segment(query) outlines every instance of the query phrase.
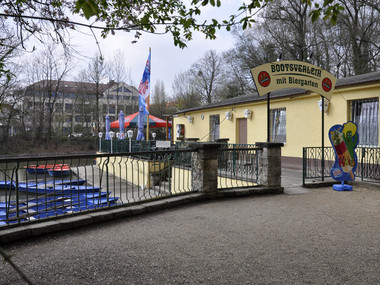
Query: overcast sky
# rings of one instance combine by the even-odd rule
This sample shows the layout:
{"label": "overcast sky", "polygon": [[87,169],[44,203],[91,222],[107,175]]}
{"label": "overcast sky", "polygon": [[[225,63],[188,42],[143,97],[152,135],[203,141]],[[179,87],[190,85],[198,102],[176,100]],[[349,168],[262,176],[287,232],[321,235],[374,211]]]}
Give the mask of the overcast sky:
{"label": "overcast sky", "polygon": [[[134,44],[130,43],[134,38],[135,32],[119,32],[115,35],[110,35],[105,39],[98,38],[100,45],[101,51],[106,60],[110,59],[116,50],[120,50],[125,54],[126,60],[126,67],[130,70],[133,83],[137,88],[142,76],[142,75],[149,52],[149,48],[151,48],[151,90],[153,90],[155,83],[159,80],[164,81],[165,87],[168,94],[172,93],[172,85],[175,75],[181,72],[187,71],[195,61],[202,57],[210,49],[220,52],[230,49],[233,45],[233,39],[232,35],[224,30],[217,31],[217,40],[213,40],[205,39],[204,35],[200,33],[195,33],[192,41],[188,42],[188,47],[184,49],[174,46],[173,40],[171,34],[163,35],[155,35],[144,33],[138,42]],[[208,8],[202,12],[203,17],[208,18],[227,19],[230,14],[236,13],[240,5],[241,1],[231,0],[223,0],[221,8]],[[76,49],[83,54],[92,57],[98,52],[94,37],[87,31],[88,35],[77,33],[71,33],[72,38],[72,42],[76,45]]]}

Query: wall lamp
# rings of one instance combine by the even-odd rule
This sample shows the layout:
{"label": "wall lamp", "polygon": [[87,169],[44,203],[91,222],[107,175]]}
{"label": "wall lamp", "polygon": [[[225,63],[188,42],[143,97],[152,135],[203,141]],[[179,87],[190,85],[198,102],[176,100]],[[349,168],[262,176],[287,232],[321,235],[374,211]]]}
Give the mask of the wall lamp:
{"label": "wall lamp", "polygon": [[230,121],[232,120],[232,112],[228,111],[225,113],[225,115],[226,119]]}
{"label": "wall lamp", "polygon": [[252,114],[252,111],[249,109],[245,109],[244,112],[244,117],[248,119],[250,119]]}
{"label": "wall lamp", "polygon": [[189,123],[193,123],[193,119],[195,119],[191,116],[187,116],[187,119]]}
{"label": "wall lamp", "polygon": [[[327,113],[328,111],[330,101],[325,99],[324,101],[323,99],[324,103],[324,112]],[[322,110],[322,100],[319,100],[318,103],[320,110],[321,112]]]}

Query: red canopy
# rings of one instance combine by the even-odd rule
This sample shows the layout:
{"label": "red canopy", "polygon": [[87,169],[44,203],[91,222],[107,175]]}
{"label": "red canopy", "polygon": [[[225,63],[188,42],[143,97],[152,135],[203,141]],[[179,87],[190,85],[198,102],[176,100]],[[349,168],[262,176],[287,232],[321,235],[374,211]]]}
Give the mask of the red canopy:
{"label": "red canopy", "polygon": [[[128,127],[132,128],[134,127],[137,128],[138,126],[138,119],[139,111],[135,113],[125,117],[125,121],[124,125],[126,129]],[[157,117],[150,115],[149,116],[149,128],[167,127],[166,126],[166,121]],[[111,128],[119,128],[119,120],[111,122]],[[148,125],[147,124],[147,117],[148,116],[144,115],[144,126]],[[171,123],[169,121],[169,127],[171,127]]]}

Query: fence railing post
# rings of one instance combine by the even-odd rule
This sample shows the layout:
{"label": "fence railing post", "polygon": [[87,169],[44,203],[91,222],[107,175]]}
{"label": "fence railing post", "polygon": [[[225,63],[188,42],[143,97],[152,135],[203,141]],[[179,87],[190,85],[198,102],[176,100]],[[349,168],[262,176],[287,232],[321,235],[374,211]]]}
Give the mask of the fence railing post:
{"label": "fence railing post", "polygon": [[196,151],[192,153],[191,166],[192,164],[192,186],[193,190],[205,193],[216,193],[218,186],[218,150],[221,146],[221,143],[192,143],[188,146]]}
{"label": "fence railing post", "polygon": [[262,150],[258,150],[258,183],[264,187],[274,189],[276,188],[276,192],[281,193],[283,192],[283,188],[281,186],[281,147],[283,147],[283,143],[258,142],[256,145],[258,148],[262,148]]}
{"label": "fence railing post", "polygon": [[307,167],[307,148],[305,147],[303,147],[303,151],[302,166],[302,185],[305,186],[306,177]]}

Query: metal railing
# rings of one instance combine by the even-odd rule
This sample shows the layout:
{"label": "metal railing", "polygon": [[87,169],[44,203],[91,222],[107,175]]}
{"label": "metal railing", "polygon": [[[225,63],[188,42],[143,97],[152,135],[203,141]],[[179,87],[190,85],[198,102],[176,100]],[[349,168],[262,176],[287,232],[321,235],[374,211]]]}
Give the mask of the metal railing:
{"label": "metal railing", "polygon": [[191,150],[140,152],[130,153],[77,155],[72,156],[8,158],[0,160],[0,227],[12,224],[19,224],[47,218],[53,218],[76,213],[81,213],[103,208],[135,203],[184,193],[192,192],[191,181],[191,168],[187,165],[182,164],[183,156],[188,155]]}
{"label": "metal railing", "polygon": [[154,145],[154,141],[139,141],[133,140],[129,141],[128,139],[122,140],[115,139],[111,140],[100,139],[98,143],[98,148],[99,152],[114,153],[138,152],[146,152],[151,150]]}
{"label": "metal railing", "polygon": [[[303,185],[310,179],[314,180],[319,179],[323,181],[327,178],[331,178],[330,170],[335,162],[335,154],[332,147],[324,147],[324,163],[322,163],[322,147],[303,147]],[[355,175],[358,180],[370,182],[380,182],[380,148],[376,147],[359,147],[355,149],[358,160],[358,166]]]}
{"label": "metal railing", "polygon": [[255,145],[241,144],[222,144],[222,147],[219,152],[218,161],[218,188],[228,188],[243,187],[256,186],[258,179],[258,165],[257,152],[260,148],[253,147]]}
{"label": "metal railing", "polygon": [[[54,218],[127,204],[131,204],[193,192],[193,170],[195,166],[194,162],[196,150],[187,148],[180,144],[173,150],[103,153],[93,154],[6,158],[0,159],[0,228],[9,225],[26,223],[49,218]],[[241,145],[223,144],[218,153],[218,189],[241,187],[256,186],[258,178],[258,171],[257,148],[247,145]]]}

